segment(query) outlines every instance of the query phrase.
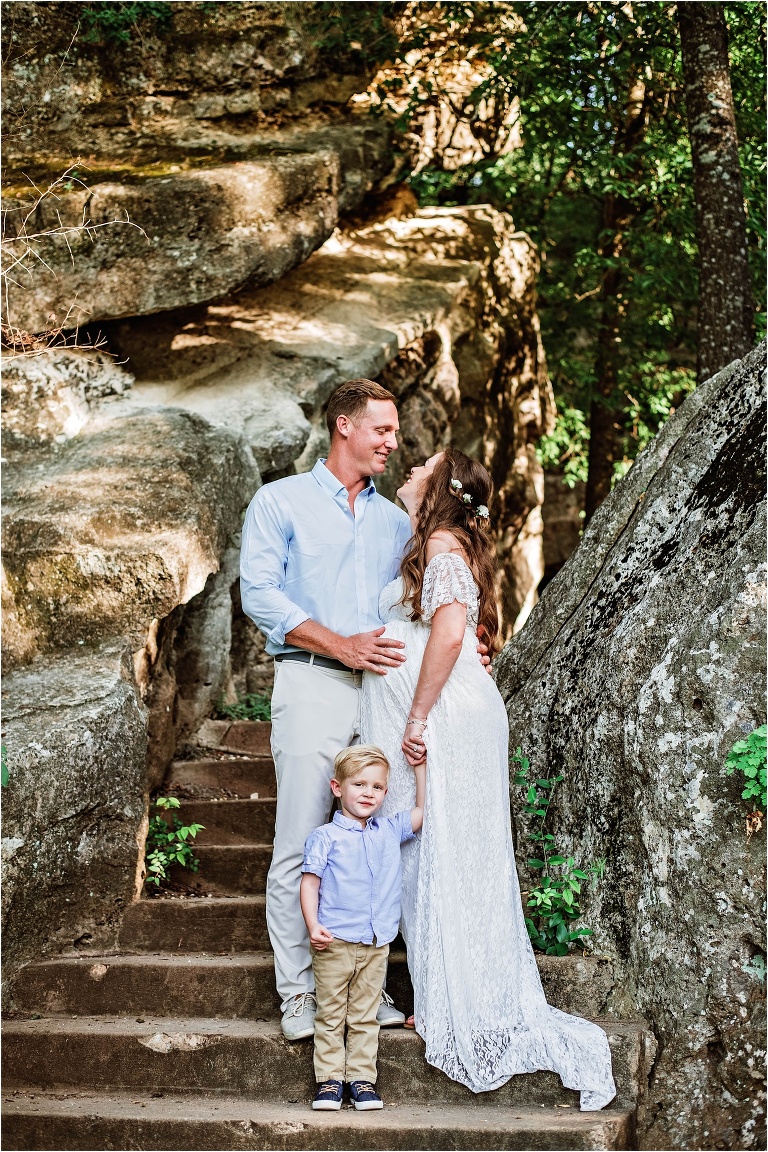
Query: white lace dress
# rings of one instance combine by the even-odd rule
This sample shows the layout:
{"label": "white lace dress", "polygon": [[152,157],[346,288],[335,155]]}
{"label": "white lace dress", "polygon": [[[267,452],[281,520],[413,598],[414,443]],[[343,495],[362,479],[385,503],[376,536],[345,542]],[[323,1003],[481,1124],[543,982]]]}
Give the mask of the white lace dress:
{"label": "white lace dress", "polygon": [[429,716],[424,738],[428,749],[425,818],[421,835],[403,846],[402,928],[415,995],[415,1025],[426,1044],[427,1061],[475,1092],[497,1089],[515,1074],[547,1069],[557,1073],[566,1087],[581,1091],[581,1110],[600,1110],[615,1096],[608,1039],[600,1027],[547,1005],[526,928],[514,858],[510,820],[507,716],[500,694],[477,656],[478,590],[469,568],[458,554],[438,554],[426,568],[423,590],[424,623],[410,622],[406,608],[398,603],[403,591],[400,577],[383,590],[380,605],[387,636],[406,642],[407,661],[383,677],[365,674],[362,693],[361,740],[381,746],[392,764],[385,813],[413,806],[416,780],[400,748],[434,613],[442,605],[458,601],[467,606],[467,626],[460,656]]}

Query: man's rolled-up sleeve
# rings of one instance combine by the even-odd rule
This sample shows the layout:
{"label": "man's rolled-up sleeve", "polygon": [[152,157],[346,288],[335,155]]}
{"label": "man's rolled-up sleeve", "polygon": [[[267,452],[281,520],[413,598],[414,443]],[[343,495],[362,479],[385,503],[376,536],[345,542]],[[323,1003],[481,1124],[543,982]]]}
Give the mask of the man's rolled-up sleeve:
{"label": "man's rolled-up sleeve", "polygon": [[278,510],[262,488],[252,500],[246,514],[242,536],[240,567],[241,599],[244,612],[259,628],[271,643],[278,646],[284,643],[286,634],[310,618],[308,613],[288,597],[284,591],[286,569],[288,558],[288,538]]}

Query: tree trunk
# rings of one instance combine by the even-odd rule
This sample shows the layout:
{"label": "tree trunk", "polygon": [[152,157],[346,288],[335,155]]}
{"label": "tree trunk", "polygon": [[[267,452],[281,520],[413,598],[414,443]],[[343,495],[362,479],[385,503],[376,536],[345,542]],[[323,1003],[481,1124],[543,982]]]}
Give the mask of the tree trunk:
{"label": "tree trunk", "polygon": [[[601,316],[597,339],[597,351],[595,368],[596,384],[590,406],[588,472],[585,495],[585,523],[610,492],[623,429],[618,409],[621,399],[619,395],[619,364],[621,352],[621,325],[625,307],[624,299],[625,273],[621,259],[625,236],[636,213],[636,207],[625,197],[609,192],[604,196],[601,229],[600,255],[606,262],[600,290]],[[618,130],[614,148],[615,155],[629,156],[643,136],[646,120],[645,102],[646,90],[643,78],[635,74],[630,80],[624,119]]]}
{"label": "tree trunk", "polygon": [[603,275],[601,287],[601,315],[597,338],[597,351],[595,369],[596,385],[590,405],[589,426],[590,430],[587,480],[585,494],[585,522],[589,521],[595,510],[610,492],[621,431],[611,401],[616,397],[618,381],[618,358],[620,350],[621,289],[624,279],[620,266],[623,227],[629,223],[628,205],[624,201],[620,204],[611,192],[603,199],[602,232],[606,239],[600,248],[600,255],[611,263]]}
{"label": "tree trunk", "polygon": [[753,340],[754,306],[748,258],[742,179],[730,77],[726,25],[721,2],[678,3],[678,8],[688,122],[692,153],[700,273],[698,327],[698,378],[701,382],[751,349]]}

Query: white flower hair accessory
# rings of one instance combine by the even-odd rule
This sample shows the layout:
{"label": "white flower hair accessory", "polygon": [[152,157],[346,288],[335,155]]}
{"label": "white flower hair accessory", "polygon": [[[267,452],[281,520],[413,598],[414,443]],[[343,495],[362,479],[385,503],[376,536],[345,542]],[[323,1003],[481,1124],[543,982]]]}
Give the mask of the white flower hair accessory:
{"label": "white flower hair accessory", "polygon": [[[471,494],[463,491],[463,483],[455,477],[450,480],[450,488],[451,494],[461,501],[465,506],[470,507],[473,505],[473,498]],[[475,515],[485,522],[489,524],[489,509],[484,505],[478,505],[474,511]]]}

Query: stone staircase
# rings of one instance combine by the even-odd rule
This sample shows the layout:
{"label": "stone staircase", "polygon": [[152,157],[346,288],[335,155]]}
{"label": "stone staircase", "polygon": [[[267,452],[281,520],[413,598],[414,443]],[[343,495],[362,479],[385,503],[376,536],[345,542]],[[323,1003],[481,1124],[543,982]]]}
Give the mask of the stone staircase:
{"label": "stone staircase", "polygon": [[[275,813],[275,779],[269,751],[269,724],[219,724],[217,759],[173,763],[164,791],[179,795],[183,820],[200,822],[198,886],[207,895],[139,900],[126,911],[116,955],[61,955],[27,966],[17,983],[17,1015],[4,1026],[3,1135],[5,1149],[635,1149],[636,1115],[653,1058],[653,1037],[642,1023],[601,1020],[610,1040],[619,1097],[602,1113],[579,1113],[577,1093],[564,1089],[552,1073],[518,1076],[497,1092],[475,1096],[425,1063],[421,1038],[402,1029],[381,1031],[378,1082],[387,1107],[379,1113],[314,1113],[308,1108],[313,1086],[311,1042],[288,1043],[282,1037],[266,926],[264,889]],[[550,1000],[558,1007],[588,1016],[600,1010],[611,982],[609,965],[591,957],[541,958],[540,966]],[[403,951],[393,953],[388,986],[399,1006],[410,1012],[413,1000]]]}

